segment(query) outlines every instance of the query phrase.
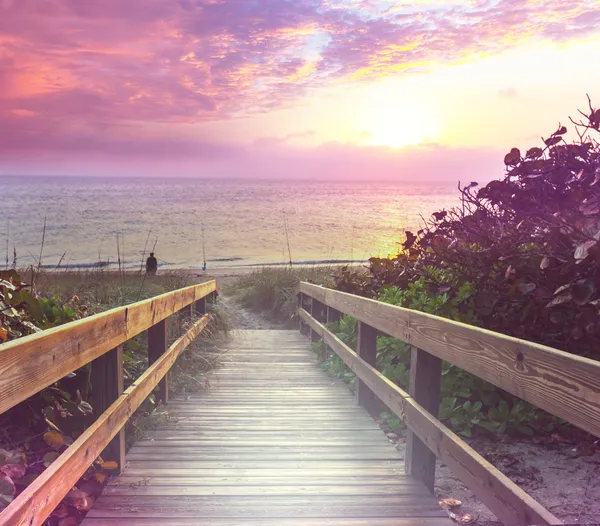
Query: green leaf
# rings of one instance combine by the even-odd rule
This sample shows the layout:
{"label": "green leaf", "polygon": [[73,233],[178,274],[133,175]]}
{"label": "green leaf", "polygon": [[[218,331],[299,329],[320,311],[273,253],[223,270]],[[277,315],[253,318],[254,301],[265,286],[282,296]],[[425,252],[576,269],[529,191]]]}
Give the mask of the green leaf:
{"label": "green leaf", "polygon": [[52,452],[45,454],[42,460],[45,467],[47,468],[59,457],[59,453],[57,452]]}
{"label": "green leaf", "polygon": [[12,479],[4,474],[0,472],[0,508],[8,506],[13,500],[16,493],[15,485]]}

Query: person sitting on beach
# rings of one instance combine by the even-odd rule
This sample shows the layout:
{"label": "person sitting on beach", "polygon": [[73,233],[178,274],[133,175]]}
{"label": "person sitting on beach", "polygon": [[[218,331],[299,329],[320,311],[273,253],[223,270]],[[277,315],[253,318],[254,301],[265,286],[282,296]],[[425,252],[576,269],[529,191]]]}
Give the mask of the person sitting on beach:
{"label": "person sitting on beach", "polygon": [[157,260],[154,256],[154,253],[150,253],[150,256],[147,258],[146,263],[146,270],[147,274],[152,276],[156,274],[158,263],[157,265]]}

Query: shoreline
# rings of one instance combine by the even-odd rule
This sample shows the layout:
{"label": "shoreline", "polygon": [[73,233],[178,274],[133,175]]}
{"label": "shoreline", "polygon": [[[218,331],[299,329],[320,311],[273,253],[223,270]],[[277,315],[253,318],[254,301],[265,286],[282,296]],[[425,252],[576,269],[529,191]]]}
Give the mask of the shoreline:
{"label": "shoreline", "polygon": [[[232,277],[241,276],[264,270],[290,270],[289,264],[259,264],[253,265],[209,268],[205,270],[193,267],[159,267],[157,275],[164,275],[185,273],[197,277],[205,278],[218,277]],[[118,275],[122,273],[128,275],[139,275],[144,273],[143,271],[126,268],[121,271],[111,265],[111,267],[101,266],[53,267],[41,267],[42,272],[50,274],[62,274],[94,272],[100,272],[113,275]],[[352,267],[361,267],[369,261],[355,261],[356,262],[300,263],[296,263],[292,265],[291,269],[329,268],[336,269],[347,266]],[[19,272],[25,272],[26,269],[19,269]]]}

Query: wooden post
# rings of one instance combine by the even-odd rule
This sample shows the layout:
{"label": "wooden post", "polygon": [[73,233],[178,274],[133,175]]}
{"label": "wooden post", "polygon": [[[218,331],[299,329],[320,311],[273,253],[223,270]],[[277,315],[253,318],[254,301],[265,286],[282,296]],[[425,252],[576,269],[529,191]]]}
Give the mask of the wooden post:
{"label": "wooden post", "polygon": [[[297,294],[297,308],[298,310],[302,309],[303,305],[303,295],[300,291]],[[304,324],[302,318],[298,316],[298,327],[300,334],[304,334],[305,330],[304,329]]]}
{"label": "wooden post", "polygon": [[[161,355],[165,353],[168,347],[168,317],[148,329],[148,361],[150,366],[161,357]],[[162,400],[163,404],[168,403],[168,374],[158,383],[158,400]]]}
{"label": "wooden post", "polygon": [[[300,333],[303,335],[308,336],[310,332],[309,326],[301,319],[300,318],[299,325]],[[298,296],[299,308],[303,309],[305,306],[306,300],[311,298],[306,296],[302,293],[299,293]],[[310,311],[310,307],[308,310]]]}
{"label": "wooden post", "polygon": [[[376,367],[376,354],[377,330],[371,326],[357,320],[357,353],[361,359],[373,367]],[[379,409],[382,405],[374,394],[362,381],[357,378],[355,391],[357,402],[364,407],[373,416],[379,416]]]}
{"label": "wooden post", "polygon": [[[341,312],[329,306],[326,306],[326,311],[325,315],[326,319],[326,323],[339,323],[342,317]],[[331,348],[327,345],[325,345],[325,360],[327,360],[331,353]]]}
{"label": "wooden post", "polygon": [[[310,314],[318,321],[323,323],[324,317],[325,305],[319,301],[313,298],[311,304]],[[315,331],[311,329],[310,331],[311,335],[311,342],[317,342],[321,340],[321,336]]]}
{"label": "wooden post", "polygon": [[[124,389],[123,374],[123,346],[120,346],[91,361],[91,377],[92,389],[91,404],[96,418],[106,411],[111,404],[122,394]],[[125,463],[125,431],[124,426],[101,453],[103,460],[117,461],[119,468],[119,474],[123,471]]]}
{"label": "wooden post", "polygon": [[[416,347],[411,347],[411,361],[409,391],[410,396],[437,419],[439,414],[442,364],[442,360]],[[407,436],[405,460],[405,472],[423,482],[428,489],[433,493],[436,462],[436,456],[409,428]]]}
{"label": "wooden post", "polygon": [[206,301],[206,297],[203,297],[198,300],[194,303],[195,307],[196,314],[200,316],[203,316],[207,311]]}

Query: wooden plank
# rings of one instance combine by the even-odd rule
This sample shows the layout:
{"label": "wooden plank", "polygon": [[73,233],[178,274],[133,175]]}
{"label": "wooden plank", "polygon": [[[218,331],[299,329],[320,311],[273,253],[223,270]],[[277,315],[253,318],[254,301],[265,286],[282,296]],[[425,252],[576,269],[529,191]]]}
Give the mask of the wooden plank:
{"label": "wooden plank", "polygon": [[321,437],[314,439],[300,439],[294,436],[263,436],[253,440],[245,437],[238,437],[228,440],[224,437],[211,439],[185,438],[175,438],[169,439],[155,438],[138,441],[135,447],[162,447],[171,452],[178,451],[182,448],[189,448],[195,446],[202,448],[220,448],[234,445],[239,451],[243,452],[250,448],[259,448],[268,442],[269,447],[286,446],[300,448],[306,448],[324,446],[337,448],[346,447],[360,448],[375,445],[387,445],[389,442],[381,432],[379,437],[370,437],[363,439],[355,439],[351,437],[330,440]]}
{"label": "wooden plank", "polygon": [[[403,473],[403,454],[392,445],[364,409],[357,406],[343,383],[327,380],[316,364],[307,344],[303,342],[304,356],[299,354],[291,361],[281,359],[291,333],[279,333],[277,337],[248,335],[254,351],[246,351],[246,362],[233,349],[230,363],[224,362],[222,372],[233,372],[223,388],[211,374],[207,379],[211,386],[207,392],[172,402],[169,407],[178,420],[152,432],[130,450],[125,475],[112,480],[87,517],[86,521],[108,520],[130,525],[131,520],[151,520],[155,523],[182,520],[202,524],[226,520],[234,524],[252,521],[256,524],[281,523],[286,520],[336,519],[336,524],[346,524],[346,519],[358,516],[374,525],[393,517],[393,524],[403,524],[397,517],[406,517],[409,525],[420,524],[421,518],[435,520],[434,526],[449,526],[451,522],[422,484]],[[287,374],[299,381],[279,383],[278,379]],[[235,349],[237,334],[229,345]],[[325,381],[311,385],[313,378]],[[266,356],[261,362],[255,356]]]}
{"label": "wooden plank", "polygon": [[[161,517],[160,522],[161,526],[197,526],[201,524],[205,526],[341,526],[340,518],[336,517],[304,518],[299,519],[280,517],[275,519],[263,518],[259,519],[245,518],[232,519],[228,518],[209,518],[197,516],[186,518]],[[376,517],[376,526],[448,526],[447,518],[429,517],[424,518],[419,517]],[[83,521],[83,526],[121,526],[123,523],[121,517],[115,518],[88,517]],[[343,517],[343,526],[374,526],[374,518]],[[131,515],[127,519],[127,526],[156,526],[156,518],[142,518]]]}
{"label": "wooden plank", "polygon": [[[123,346],[118,347],[93,360],[91,364],[91,374],[92,394],[91,403],[95,415],[99,416],[111,406],[123,392],[124,388]],[[120,474],[125,466],[125,431],[123,427],[101,453],[102,459],[117,461]]]}
{"label": "wooden plank", "polygon": [[[439,507],[437,501],[428,495],[426,497],[410,496],[365,495],[337,495],[323,496],[319,495],[281,496],[274,495],[252,496],[235,495],[231,496],[174,496],[168,495],[160,497],[139,495],[133,500],[130,495],[100,496],[88,516],[110,516],[110,511],[124,518],[123,524],[127,524],[126,519],[130,513],[137,517],[184,517],[188,516],[217,517],[257,517],[321,517],[325,516],[350,517],[396,517],[441,517],[445,514]],[[445,516],[446,525],[451,525],[449,519]]]}
{"label": "wooden plank", "polygon": [[[289,471],[287,476],[271,474],[265,474],[261,476],[240,476],[235,473],[231,473],[227,476],[211,476],[206,473],[195,476],[187,476],[176,474],[170,476],[154,472],[153,476],[149,476],[145,471],[143,476],[128,475],[119,477],[118,481],[111,480],[109,486],[128,487],[137,487],[142,485],[146,487],[165,486],[184,486],[188,487],[201,486],[210,488],[219,487],[227,487],[230,492],[236,487],[246,488],[251,486],[292,488],[313,486],[313,489],[322,486],[338,487],[342,489],[346,486],[368,486],[372,485],[391,486],[396,484],[402,487],[411,486],[418,489],[422,495],[422,486],[414,483],[411,478],[398,475],[374,475],[370,476],[362,474],[358,476],[352,471],[332,476],[323,471],[318,471],[302,475]],[[404,493],[402,488],[395,488],[395,493]]]}
{"label": "wooden plank", "polygon": [[245,473],[260,471],[267,473],[285,471],[297,471],[301,473],[306,470],[313,471],[320,471],[326,473],[350,470],[357,474],[378,473],[401,470],[405,467],[398,459],[386,460],[357,459],[317,461],[313,460],[273,460],[269,461],[245,460],[232,460],[222,459],[201,461],[197,460],[188,461],[174,460],[164,460],[149,462],[142,460],[128,460],[126,474],[132,473],[136,470],[148,469],[155,470],[175,470],[185,473],[189,470],[201,470],[209,475],[208,471],[216,473],[222,470],[234,470],[241,475]]}
{"label": "wooden plank", "polygon": [[371,389],[389,408],[396,415],[454,472],[503,523],[512,525],[545,524],[561,524],[561,522],[457,436],[417,403],[405,392],[371,366],[359,358],[357,354],[305,311],[300,311],[300,316],[310,325],[312,330],[319,332],[332,348],[342,359]]}
{"label": "wooden plank", "polygon": [[[412,346],[411,351],[411,362],[409,388],[409,395],[423,408],[437,419],[439,415],[442,363],[440,359]],[[433,494],[436,464],[436,455],[427,446],[410,428],[407,434],[405,460],[405,469],[407,473],[421,481]]]}
{"label": "wooden plank", "polygon": [[198,430],[188,431],[181,429],[175,431],[163,428],[147,432],[147,440],[198,440],[202,442],[222,440],[225,442],[230,441],[238,441],[243,439],[245,444],[253,440],[262,440],[266,438],[287,440],[293,438],[300,440],[319,440],[330,441],[341,440],[374,441],[385,438],[380,429],[371,429],[356,431],[349,433],[348,431],[333,429],[326,431],[320,429],[304,430],[279,428],[273,431],[265,431],[261,429],[252,429],[248,430],[239,427],[231,430],[209,428],[198,426]]}
{"label": "wooden plank", "polygon": [[12,526],[39,526],[72,488],[96,458],[123,426],[133,412],[137,409],[175,362],[180,353],[194,340],[207,324],[209,318],[208,314],[197,322],[181,337],[147,370],[79,437],[75,440],[71,446],[6,508],[0,514],[0,523]]}
{"label": "wooden plank", "polygon": [[6,343],[0,345],[0,414],[98,357],[116,347],[200,298],[215,290],[216,282],[211,281],[168,293],[123,307],[116,308],[96,315]]}
{"label": "wooden plank", "polygon": [[103,497],[120,496],[135,496],[136,500],[141,496],[213,496],[217,497],[238,496],[291,496],[296,497],[304,495],[325,496],[329,495],[336,496],[394,496],[400,494],[404,497],[423,496],[423,489],[422,485],[403,483],[402,478],[393,483],[368,485],[364,482],[360,485],[341,485],[339,480],[332,485],[322,485],[314,486],[309,484],[303,485],[245,485],[241,486],[219,485],[210,486],[204,485],[180,485],[174,486],[167,484],[161,486],[142,483],[139,479],[131,484],[123,484],[107,486],[102,493]]}
{"label": "wooden plank", "polygon": [[[396,459],[401,461],[404,457],[392,450],[370,451],[363,451],[359,453],[355,450],[349,451],[340,451],[330,447],[329,450],[319,451],[294,452],[290,451],[276,452],[271,453],[267,451],[255,452],[257,451],[246,452],[238,450],[232,451],[192,451],[181,450],[177,452],[170,451],[168,457],[174,460],[190,461],[195,460],[214,460],[226,456],[231,460],[263,460],[267,461],[274,460],[298,460],[302,459],[311,460],[350,460],[355,458],[360,459],[389,460]],[[127,456],[128,461],[132,460],[159,461],[165,458],[165,453],[157,450],[148,453],[148,448],[141,450],[132,448]]]}
{"label": "wooden plank", "polygon": [[[152,326],[148,330],[148,365],[150,366],[162,357],[168,348],[168,317]],[[168,371],[161,380],[158,385],[156,401],[164,404],[168,403],[168,395],[169,391],[168,382]]]}
{"label": "wooden plank", "polygon": [[600,362],[581,357],[548,347],[424,313],[387,304],[306,283],[300,283],[300,290],[324,303],[375,327],[382,332],[407,342],[457,366],[595,435],[600,437]]}

